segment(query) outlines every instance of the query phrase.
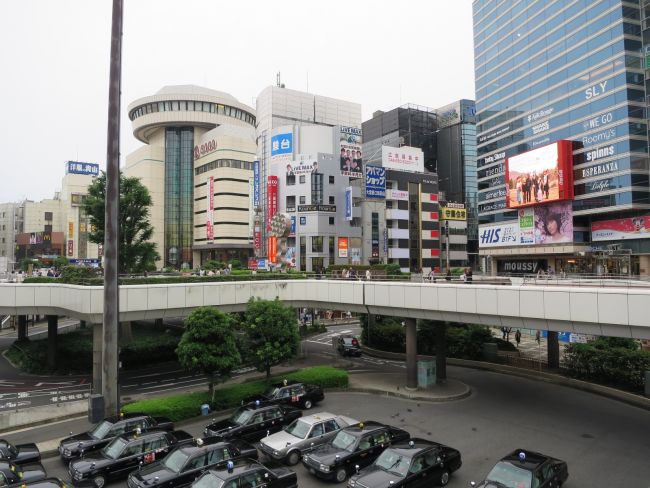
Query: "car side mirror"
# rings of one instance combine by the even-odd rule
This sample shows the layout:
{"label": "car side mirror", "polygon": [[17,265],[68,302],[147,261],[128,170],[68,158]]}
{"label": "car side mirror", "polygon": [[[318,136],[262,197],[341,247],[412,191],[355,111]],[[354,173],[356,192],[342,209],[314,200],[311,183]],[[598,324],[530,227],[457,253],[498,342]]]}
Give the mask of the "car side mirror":
{"label": "car side mirror", "polygon": [[143,465],[143,461],[140,461],[139,464],[139,469],[140,471]]}

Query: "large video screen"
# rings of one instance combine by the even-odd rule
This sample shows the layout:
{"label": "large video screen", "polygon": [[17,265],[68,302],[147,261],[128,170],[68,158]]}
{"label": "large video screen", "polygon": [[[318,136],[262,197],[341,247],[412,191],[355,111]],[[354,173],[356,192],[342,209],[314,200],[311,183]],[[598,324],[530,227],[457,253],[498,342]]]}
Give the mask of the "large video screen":
{"label": "large video screen", "polygon": [[508,208],[516,208],[541,204],[562,200],[573,200],[572,148],[571,141],[558,141],[552,144],[510,157],[506,161],[506,178],[508,189],[506,198]]}

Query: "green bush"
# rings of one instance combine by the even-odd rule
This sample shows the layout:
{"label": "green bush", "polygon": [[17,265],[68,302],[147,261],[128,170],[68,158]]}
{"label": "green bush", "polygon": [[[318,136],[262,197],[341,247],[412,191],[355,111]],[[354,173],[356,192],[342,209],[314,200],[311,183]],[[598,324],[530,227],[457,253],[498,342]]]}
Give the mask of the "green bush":
{"label": "green bush", "polygon": [[68,283],[75,283],[82,282],[86,280],[95,279],[97,278],[97,269],[85,266],[68,265],[61,268],[61,273],[59,278],[61,282]]}
{"label": "green bush", "polygon": [[[217,411],[235,407],[240,405],[242,398],[263,393],[268,388],[268,384],[262,380],[258,380],[215,389],[215,400],[211,403],[208,392],[193,393],[140,401],[125,405],[122,409],[125,413],[132,412],[143,412],[153,415],[168,417],[175,422],[199,415],[201,405],[207,403],[211,404],[211,409]],[[324,388],[347,387],[348,383],[348,375],[346,371],[331,367],[323,366],[306,369],[271,379],[272,383],[278,382],[284,379],[298,381],[317,385]]]}
{"label": "green bush", "polygon": [[[162,284],[193,283],[220,282],[245,281],[288,280],[305,279],[307,276],[301,273],[265,273],[259,272],[255,275],[247,273],[241,275],[233,273],[228,275],[210,276],[191,276],[153,277],[121,278],[118,283],[121,285]],[[103,278],[84,278],[76,280],[66,281],[67,283],[92,286],[99,286],[103,285]],[[25,278],[24,283],[41,283],[60,282],[58,278],[44,277],[36,277],[34,278]]]}
{"label": "green bush", "polygon": [[597,341],[589,344],[572,343],[565,345],[564,362],[569,376],[584,380],[625,389],[634,392],[641,392],[644,388],[644,372],[650,370],[650,352],[639,350],[633,350],[628,347],[605,347],[606,341]]}

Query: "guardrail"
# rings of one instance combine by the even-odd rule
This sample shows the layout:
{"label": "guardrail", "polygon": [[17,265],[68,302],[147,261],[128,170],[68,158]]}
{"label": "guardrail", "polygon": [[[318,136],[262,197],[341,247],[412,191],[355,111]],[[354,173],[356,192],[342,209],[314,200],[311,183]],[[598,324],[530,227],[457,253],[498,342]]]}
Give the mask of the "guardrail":
{"label": "guardrail", "polygon": [[575,275],[571,274],[566,276],[550,275],[527,275],[519,276],[522,285],[559,286],[584,287],[615,287],[638,288],[645,288],[650,287],[650,277],[640,276],[616,275]]}
{"label": "guardrail", "polygon": [[15,412],[22,410],[36,407],[51,406],[59,406],[65,403],[88,399],[92,391],[92,384],[82,384],[84,385],[53,386],[46,388],[14,392],[0,393],[0,414]]}

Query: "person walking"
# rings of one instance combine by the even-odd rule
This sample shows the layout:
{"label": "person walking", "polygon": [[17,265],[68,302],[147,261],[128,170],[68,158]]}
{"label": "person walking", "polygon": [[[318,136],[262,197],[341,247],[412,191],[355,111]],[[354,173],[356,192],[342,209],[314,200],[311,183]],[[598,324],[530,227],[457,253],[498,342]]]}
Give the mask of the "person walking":
{"label": "person walking", "polygon": [[518,349],[520,344],[521,338],[521,333],[519,329],[518,328],[515,334],[516,345]]}
{"label": "person walking", "polygon": [[471,284],[473,280],[473,273],[471,267],[467,267],[465,273],[465,279],[466,283],[470,283]]}
{"label": "person walking", "polygon": [[371,273],[370,269],[367,269],[365,275],[366,281],[371,281]]}
{"label": "person walking", "polygon": [[537,329],[535,337],[535,341],[540,345],[540,331],[538,330]]}
{"label": "person walking", "polygon": [[445,276],[445,280],[449,282],[452,280],[452,276],[450,268],[449,270],[448,268]]}

